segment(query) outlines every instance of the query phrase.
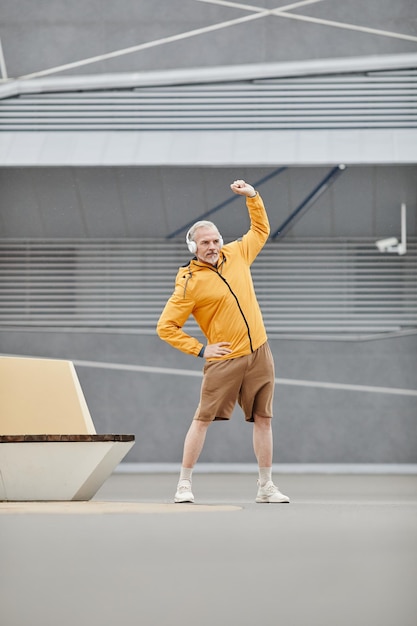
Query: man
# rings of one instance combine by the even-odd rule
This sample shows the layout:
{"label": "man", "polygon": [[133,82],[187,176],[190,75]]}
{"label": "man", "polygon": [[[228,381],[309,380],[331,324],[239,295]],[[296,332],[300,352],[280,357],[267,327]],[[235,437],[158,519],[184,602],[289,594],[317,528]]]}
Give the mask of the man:
{"label": "man", "polygon": [[[274,363],[252,281],[250,266],[268,239],[270,227],[262,199],[253,186],[242,180],[236,180],[230,186],[234,193],[245,196],[251,222],[250,230],[241,239],[224,245],[216,225],[207,221],[196,222],[187,233],[186,242],[194,258],[178,271],[174,292],[166,304],[157,325],[158,336],[183,352],[206,359],[199,405],[185,439],[181,471],[174,502],[195,502],[192,490],[192,472],[202,450],[208,427],[213,420],[226,420],[230,418],[237,401],[240,405],[248,422],[253,422],[253,445],[259,468],[257,503],[286,503],[290,500],[273,483],[271,475],[273,444],[271,423],[274,386]],[[185,333],[182,328],[190,314],[195,318],[207,340],[207,346]]]}

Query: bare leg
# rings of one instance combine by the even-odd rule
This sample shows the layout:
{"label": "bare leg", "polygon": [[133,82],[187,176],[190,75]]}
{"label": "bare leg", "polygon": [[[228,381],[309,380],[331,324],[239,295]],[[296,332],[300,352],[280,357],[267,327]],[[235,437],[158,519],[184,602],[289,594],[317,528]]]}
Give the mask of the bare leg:
{"label": "bare leg", "polygon": [[253,445],[259,468],[268,468],[272,466],[273,452],[273,439],[271,423],[271,418],[261,417],[255,414],[254,418],[253,435]]}
{"label": "bare leg", "polygon": [[258,493],[256,498],[256,502],[261,503],[287,503],[290,501],[287,495],[282,494],[273,482],[271,477],[273,453],[273,437],[272,432],[271,419],[262,417],[255,415],[254,420],[253,441],[255,454],[258,461],[259,470]]}
{"label": "bare leg", "polygon": [[183,457],[180,475],[176,493],[174,499],[176,503],[194,502],[194,496],[191,490],[192,474],[193,468],[199,457],[203,447],[208,427],[211,422],[205,422],[198,420],[193,420],[185,438],[184,445]]}
{"label": "bare leg", "polygon": [[211,422],[206,422],[199,420],[193,420],[185,438],[183,455],[182,466],[186,468],[193,468],[197,461],[201,453],[206,437],[207,429]]}

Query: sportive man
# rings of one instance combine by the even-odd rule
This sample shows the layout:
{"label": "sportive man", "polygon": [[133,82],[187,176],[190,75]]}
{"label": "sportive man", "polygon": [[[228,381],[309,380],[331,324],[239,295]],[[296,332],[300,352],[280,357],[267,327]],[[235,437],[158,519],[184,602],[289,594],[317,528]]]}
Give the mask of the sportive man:
{"label": "sportive man", "polygon": [[[255,502],[289,503],[289,498],[280,492],[272,480],[273,441],[271,424],[275,376],[273,359],[252,281],[250,266],[268,239],[270,230],[268,218],[262,199],[253,186],[242,180],[236,180],[231,185],[232,191],[245,197],[251,223],[249,230],[242,238],[225,245],[217,228],[211,221],[197,221],[187,233],[186,242],[193,258],[178,271],[173,294],[167,302],[158,322],[157,331],[159,337],[183,352],[206,360],[199,404],[185,439],[181,471],[174,502],[195,502],[192,490],[192,472],[202,450],[208,427],[213,420],[229,420],[237,401],[241,407],[247,422],[253,422],[253,445],[259,468],[258,490]],[[206,345],[181,330],[190,315],[194,317],[208,341]]]}

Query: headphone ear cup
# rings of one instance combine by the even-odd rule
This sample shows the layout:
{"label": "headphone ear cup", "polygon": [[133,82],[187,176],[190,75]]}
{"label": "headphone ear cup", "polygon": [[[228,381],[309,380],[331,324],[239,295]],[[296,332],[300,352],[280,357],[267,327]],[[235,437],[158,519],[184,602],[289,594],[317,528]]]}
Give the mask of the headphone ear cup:
{"label": "headphone ear cup", "polygon": [[195,254],[197,250],[197,246],[195,242],[192,240],[188,240],[187,243],[188,248],[190,252],[190,253]]}
{"label": "headphone ear cup", "polygon": [[197,250],[197,247],[196,242],[191,239],[190,238],[190,229],[187,233],[185,238],[188,249],[191,252],[189,253],[195,254]]}
{"label": "headphone ear cup", "polygon": [[224,242],[222,236],[220,236],[219,240],[220,248],[222,248],[224,244]]}

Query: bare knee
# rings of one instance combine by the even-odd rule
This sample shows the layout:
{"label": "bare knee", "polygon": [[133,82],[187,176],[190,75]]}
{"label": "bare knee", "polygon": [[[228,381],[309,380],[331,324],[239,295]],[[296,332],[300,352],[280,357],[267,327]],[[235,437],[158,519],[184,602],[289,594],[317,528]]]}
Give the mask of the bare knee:
{"label": "bare knee", "polygon": [[264,430],[270,430],[271,428],[271,418],[269,417],[265,417],[254,414],[254,426],[257,428]]}
{"label": "bare knee", "polygon": [[210,421],[206,421],[195,419],[194,419],[191,424],[191,429],[192,429],[196,432],[202,432],[206,431],[211,423]]}

